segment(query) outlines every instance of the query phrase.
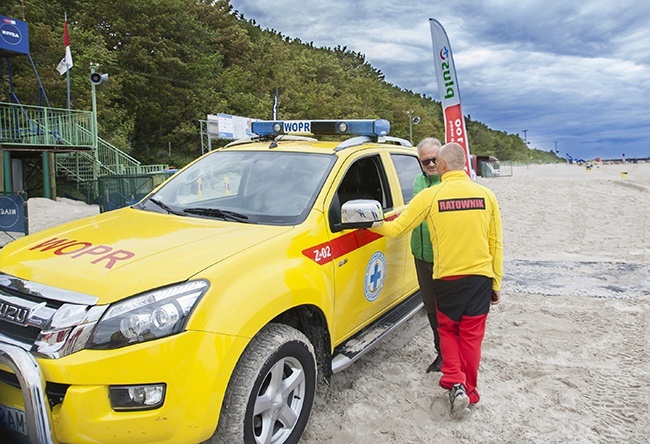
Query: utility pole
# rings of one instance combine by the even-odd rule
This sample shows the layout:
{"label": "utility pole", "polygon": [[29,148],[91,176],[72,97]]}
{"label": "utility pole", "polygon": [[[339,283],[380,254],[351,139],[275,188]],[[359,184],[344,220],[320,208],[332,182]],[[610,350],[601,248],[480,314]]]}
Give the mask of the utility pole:
{"label": "utility pole", "polygon": [[524,133],[524,140],[526,145],[528,162],[527,168],[529,168],[530,160],[530,152],[528,147],[527,134],[528,130],[527,129],[523,129],[525,130],[520,131]]}
{"label": "utility pole", "polygon": [[[92,114],[93,123],[92,122],[93,158],[93,190],[96,196],[100,197],[99,194],[99,182],[98,178],[99,174],[99,156],[98,149],[97,106],[95,86],[95,82],[91,81],[91,92]],[[91,79],[99,65],[94,63],[90,63]]]}
{"label": "utility pole", "polygon": [[411,111],[407,111],[407,113],[409,120],[409,140],[412,146],[413,143],[412,138],[412,116],[413,112]]}
{"label": "utility pole", "polygon": [[[98,145],[97,117],[97,107],[95,87],[95,82],[91,81],[91,92],[92,114],[92,120],[93,118],[92,126],[92,130],[93,148],[96,153]],[[91,78],[96,71],[98,64],[92,63],[90,64]]]}
{"label": "utility pole", "polygon": [[413,117],[413,111],[407,111],[407,114],[409,118],[409,140],[411,144],[412,146],[413,144],[412,124],[417,124],[421,121],[420,117]]}

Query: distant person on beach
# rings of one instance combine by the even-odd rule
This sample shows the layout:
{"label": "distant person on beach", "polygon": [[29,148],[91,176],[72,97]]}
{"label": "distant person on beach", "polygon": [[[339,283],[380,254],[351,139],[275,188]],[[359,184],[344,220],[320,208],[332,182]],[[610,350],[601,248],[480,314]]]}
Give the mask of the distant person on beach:
{"label": "distant person on beach", "polygon": [[403,212],[393,221],[381,223],[370,230],[389,237],[397,237],[411,231],[425,220],[430,232],[434,256],[433,277],[441,351],[444,358],[442,365],[442,376],[438,384],[449,391],[452,416],[459,418],[468,411],[468,406],[479,402],[480,396],[477,387],[482,344],[490,305],[499,303],[503,261],[502,229],[500,212],[495,195],[487,188],[472,181],[463,170],[465,163],[465,153],[463,147],[456,143],[449,143],[440,148],[437,157],[437,169],[441,179],[440,185],[422,191],[414,197]]}
{"label": "distant person on beach", "polygon": [[[431,241],[427,224],[423,222],[413,230],[411,237],[411,250],[414,258],[418,282],[424,306],[434,337],[434,345],[437,355],[426,371],[428,373],[441,371],[442,359],[436,309],[433,286],[433,264],[434,260]],[[437,138],[429,137],[420,141],[417,146],[418,158],[421,164],[422,174],[418,175],[414,181],[413,192],[414,196],[427,188],[439,184],[440,180],[436,165],[438,152],[442,144]]]}

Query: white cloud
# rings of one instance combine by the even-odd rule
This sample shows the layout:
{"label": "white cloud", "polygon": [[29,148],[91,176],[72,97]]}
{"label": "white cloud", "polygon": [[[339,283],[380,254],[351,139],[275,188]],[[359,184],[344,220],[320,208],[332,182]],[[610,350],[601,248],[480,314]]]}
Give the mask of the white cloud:
{"label": "white cloud", "polygon": [[435,18],[443,24],[449,36],[459,80],[464,112],[494,129],[514,133],[527,129],[532,148],[551,149],[557,140],[560,153],[568,149],[577,157],[601,156],[606,157],[618,156],[623,148],[627,156],[650,156],[650,117],[647,113],[650,103],[650,25],[650,4],[632,0],[587,0],[580,3],[550,2],[546,0],[519,1],[513,0],[461,1],[423,0],[400,2],[385,0],[333,0],[326,2],[307,2],[295,0],[230,0],[234,7],[263,28],[272,28],[286,36],[327,47],[345,46],[350,50],[363,53],[371,64],[385,74],[387,81],[401,88],[438,98],[434,74],[428,18]]}

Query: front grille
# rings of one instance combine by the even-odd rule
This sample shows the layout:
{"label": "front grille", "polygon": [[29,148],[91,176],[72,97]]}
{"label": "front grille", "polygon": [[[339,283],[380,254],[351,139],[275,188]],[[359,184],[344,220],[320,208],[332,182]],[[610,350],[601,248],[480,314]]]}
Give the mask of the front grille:
{"label": "front grille", "polygon": [[[33,325],[21,325],[2,318],[0,315],[0,334],[6,337],[24,344],[33,345],[42,329]],[[46,307],[52,309],[53,312],[60,308],[62,303],[58,301],[53,301],[22,293],[14,289],[4,287],[0,287],[0,296],[7,296],[20,301],[20,305],[31,303],[31,304],[46,303]]]}
{"label": "front grille", "polygon": [[108,306],[97,306],[97,298],[89,295],[43,284],[8,275],[0,271],[0,340],[40,355],[56,359],[83,348],[90,332]]}
{"label": "front grille", "polygon": [[0,319],[0,334],[24,344],[33,344],[41,331],[38,327],[16,325]]}

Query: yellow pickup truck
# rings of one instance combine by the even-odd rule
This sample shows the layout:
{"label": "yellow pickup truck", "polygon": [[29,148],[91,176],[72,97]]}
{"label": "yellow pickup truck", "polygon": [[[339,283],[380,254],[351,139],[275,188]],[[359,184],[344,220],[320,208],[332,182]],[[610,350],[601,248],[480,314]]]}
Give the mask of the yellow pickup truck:
{"label": "yellow pickup truck", "polygon": [[373,120],[257,121],[252,123],[253,136],[209,152],[175,174],[137,204],[57,226],[16,240],[0,251],[0,433],[26,442],[91,443],[297,443],[310,415],[316,387],[360,357],[384,335],[417,312],[422,305],[407,236],[389,240],[366,229],[372,221],[395,215],[411,198],[414,178],[421,172],[415,149],[405,140],[388,136],[389,121]]}

